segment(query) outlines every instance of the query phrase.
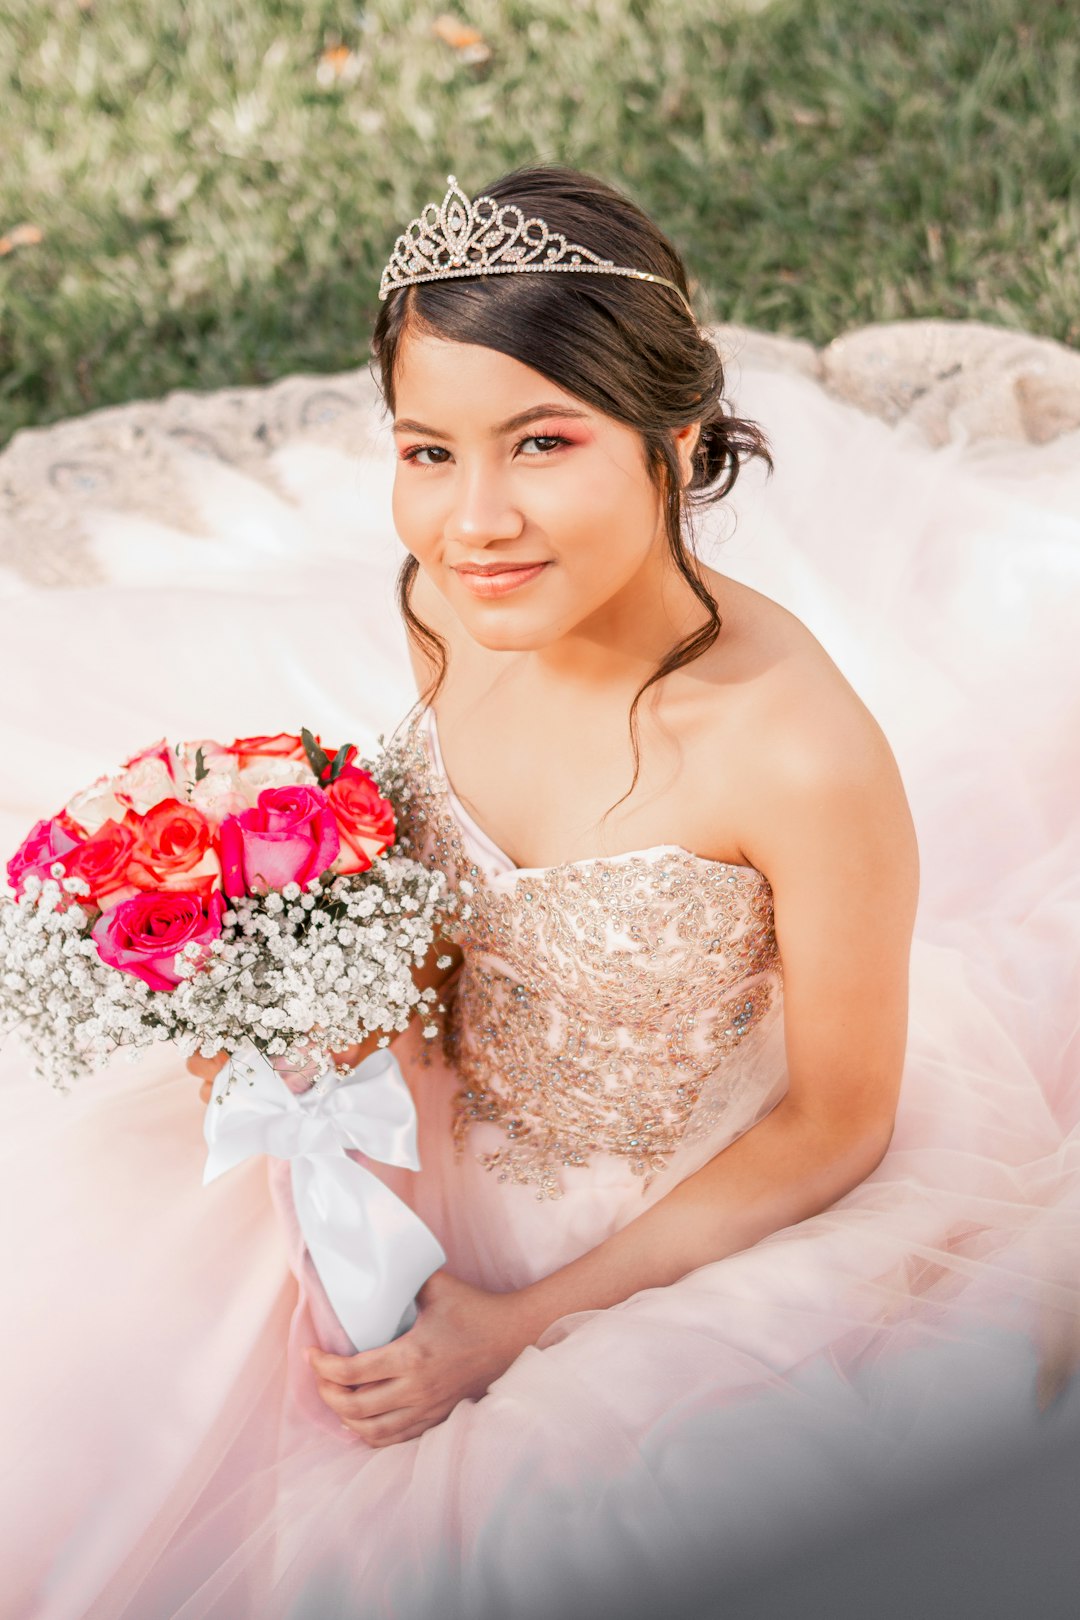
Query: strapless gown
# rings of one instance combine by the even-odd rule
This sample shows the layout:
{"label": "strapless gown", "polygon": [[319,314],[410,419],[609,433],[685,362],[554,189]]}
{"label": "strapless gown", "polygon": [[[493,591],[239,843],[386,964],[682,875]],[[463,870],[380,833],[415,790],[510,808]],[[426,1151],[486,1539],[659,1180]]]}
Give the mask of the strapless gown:
{"label": "strapless gown", "polygon": [[[1080,847],[1075,810],[1076,607],[1080,604],[1080,434],[1040,446],[980,441],[933,447],[832,398],[798,369],[745,365],[739,404],[771,430],[780,468],[774,483],[740,482],[737,532],[704,528],[708,560],[781,600],[811,626],[885,727],[901,765],[920,836],[924,876],[912,960],[908,1048],[893,1143],[874,1173],[827,1209],[677,1281],[553,1323],[490,1388],[416,1440],[376,1451],[345,1431],[314,1393],[302,1347],[334,1344],[335,1322],[300,1249],[283,1163],[253,1160],[203,1188],[202,1109],[195,1084],[167,1048],[117,1062],[64,1098],[35,1078],[16,1036],[0,1052],[4,1344],[0,1357],[0,1614],[44,1620],[393,1620],[699,1613],[731,1584],[954,1476],[961,1479],[1052,1427],[1080,1429],[1080,1093],[1076,1009]],[[762,1118],[786,1092],[782,978],[765,875],[668,845],[548,868],[518,869],[466,810],[443,769],[435,710],[416,707],[391,594],[385,450],[311,455],[297,439],[280,449],[281,510],[236,467],[186,463],[208,541],[118,512],[93,518],[94,577],[16,589],[0,606],[6,656],[23,681],[0,695],[6,841],[123,753],[152,737],[272,731],[305,723],[367,747],[383,734],[410,763],[404,834],[459,892],[462,961],[435,1042],[410,1029],[393,1043],[420,1115],[420,1172],[373,1167],[438,1233],[453,1273],[495,1291],[518,1288],[597,1245]]]}

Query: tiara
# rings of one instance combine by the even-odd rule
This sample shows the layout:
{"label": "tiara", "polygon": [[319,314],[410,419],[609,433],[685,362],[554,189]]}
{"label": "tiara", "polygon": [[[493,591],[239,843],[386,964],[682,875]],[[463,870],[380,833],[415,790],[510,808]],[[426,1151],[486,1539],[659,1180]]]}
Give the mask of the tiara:
{"label": "tiara", "polygon": [[529,272],[590,273],[630,277],[664,285],[674,291],[696,323],[696,318],[687,298],[674,281],[655,273],[614,264],[579,245],[569,243],[564,235],[550,231],[543,219],[527,219],[520,208],[485,195],[469,200],[453,175],[448,175],[448,189],[440,205],[431,201],[398,238],[380,281],[379,298],[384,301],[391,291],[415,284],[453,278]]}

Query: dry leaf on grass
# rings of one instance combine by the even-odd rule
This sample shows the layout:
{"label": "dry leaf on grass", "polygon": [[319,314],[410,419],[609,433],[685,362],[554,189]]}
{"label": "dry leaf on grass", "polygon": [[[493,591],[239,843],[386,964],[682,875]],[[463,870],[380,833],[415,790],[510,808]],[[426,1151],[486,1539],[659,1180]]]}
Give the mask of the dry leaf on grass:
{"label": "dry leaf on grass", "polygon": [[43,234],[39,227],[29,224],[23,224],[15,227],[6,234],[0,237],[0,256],[8,254],[18,247],[38,245],[43,240]]}
{"label": "dry leaf on grass", "polygon": [[432,32],[444,43],[454,50],[461,60],[471,66],[490,60],[492,52],[480,31],[448,13],[442,13],[432,22]]}
{"label": "dry leaf on grass", "polygon": [[316,70],[316,81],[320,88],[330,88],[337,84],[346,84],[355,82],[362,72],[363,58],[345,45],[339,44],[327,48],[322,52]]}

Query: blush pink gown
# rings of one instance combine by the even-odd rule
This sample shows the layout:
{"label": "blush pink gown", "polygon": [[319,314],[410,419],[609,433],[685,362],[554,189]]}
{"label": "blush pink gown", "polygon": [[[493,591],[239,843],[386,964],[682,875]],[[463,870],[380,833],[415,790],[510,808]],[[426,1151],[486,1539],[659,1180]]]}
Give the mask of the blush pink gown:
{"label": "blush pink gown", "polygon": [[[1080,1162],[1076,724],[1080,458],[1054,446],[929,446],[831,398],[797,372],[747,366],[739,405],[769,427],[781,470],[769,488],[745,478],[735,538],[705,529],[713,563],[774,596],[810,624],[883,724],[900,762],[919,833],[924,875],[912,962],[908,1048],[894,1140],[877,1170],[826,1210],[667,1286],[558,1320],[490,1388],[417,1440],[375,1451],[347,1432],[314,1394],[302,1347],[336,1344],[318,1280],[303,1266],[282,1163],[253,1160],[203,1188],[202,1110],[194,1083],[167,1048],[116,1063],[66,1097],[42,1085],[15,1036],[0,1050],[2,1277],[0,1615],[41,1620],[420,1620],[675,1611],[688,1582],[713,1591],[1054,1425],[1078,1426]],[[4,647],[25,683],[0,697],[6,841],[122,754],[158,735],[217,735],[307,725],[369,745],[392,730],[411,761],[407,832],[470,906],[457,925],[465,957],[438,1042],[410,1030],[394,1044],[420,1113],[421,1171],[378,1171],[438,1233],[453,1273],[496,1291],[517,1288],[592,1248],[762,1118],[784,1094],[783,982],[766,879],[670,845],[548,869],[517,869],[470,815],[445,777],[434,710],[415,710],[388,578],[397,557],[385,526],[386,460],[308,455],[295,443],[280,455],[292,513],[281,513],[234,468],[188,468],[220,550],[199,560],[158,528],[116,514],[98,519],[99,578],[0,600]],[[229,545],[249,548],[229,573]]]}

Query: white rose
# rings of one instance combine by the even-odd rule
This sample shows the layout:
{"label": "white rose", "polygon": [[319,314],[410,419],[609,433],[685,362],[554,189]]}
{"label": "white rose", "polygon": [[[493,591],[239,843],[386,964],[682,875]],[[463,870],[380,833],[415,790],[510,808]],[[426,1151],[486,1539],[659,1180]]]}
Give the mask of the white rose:
{"label": "white rose", "polygon": [[94,833],[109,820],[123,821],[126,807],[119,802],[108,783],[109,778],[103,778],[97,783],[75,795],[67,807],[68,814],[89,833]]}
{"label": "white rose", "polygon": [[254,807],[262,790],[288,785],[313,785],[312,771],[306,761],[270,758],[256,760],[239,772],[239,787],[249,807]]}
{"label": "white rose", "polygon": [[139,814],[144,814],[163,800],[175,797],[177,790],[172,774],[164,762],[156,758],[147,758],[127,770],[115,781],[114,788],[115,795],[123,804],[127,804]]}
{"label": "white rose", "polygon": [[200,754],[203,771],[228,771],[234,768],[236,763],[235,758],[219,743],[211,739],[198,739],[184,743],[178,762],[181,770],[185,777],[193,781],[198,771]]}
{"label": "white rose", "polygon": [[240,775],[233,761],[219,769],[216,762],[212,762],[210,772],[193,786],[189,796],[191,804],[201,811],[211,822],[219,823],[229,815],[236,814],[248,808],[248,802],[240,787]]}

